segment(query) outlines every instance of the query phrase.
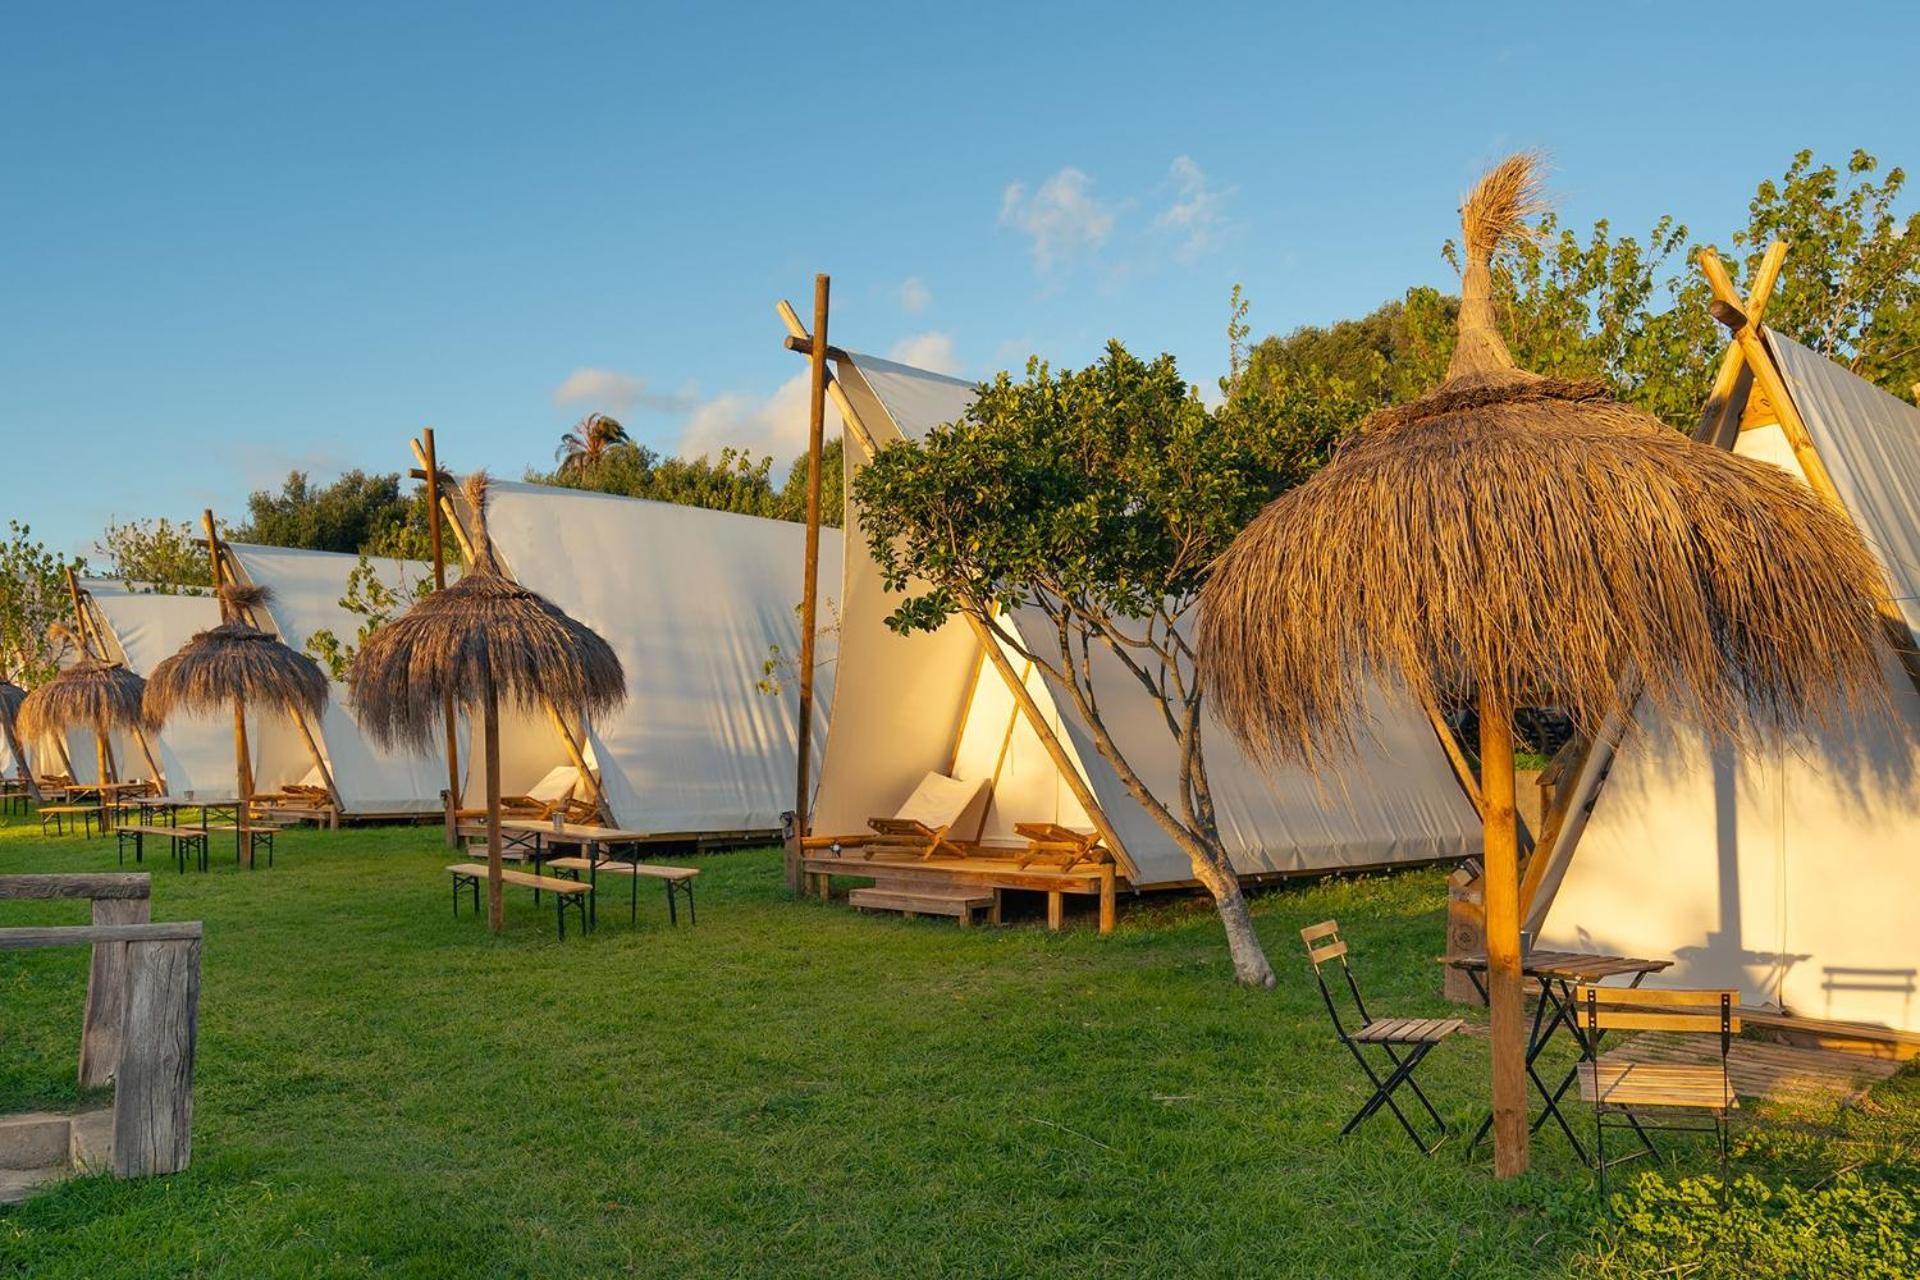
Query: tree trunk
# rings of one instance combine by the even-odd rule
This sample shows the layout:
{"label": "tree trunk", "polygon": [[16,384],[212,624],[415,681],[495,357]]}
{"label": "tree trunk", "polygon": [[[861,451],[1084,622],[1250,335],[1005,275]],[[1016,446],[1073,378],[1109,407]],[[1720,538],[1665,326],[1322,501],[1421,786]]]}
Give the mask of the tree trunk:
{"label": "tree trunk", "polygon": [[497,933],[504,929],[503,890],[502,872],[503,868],[501,817],[499,730],[497,696],[489,663],[484,677],[483,722],[488,836],[488,912],[490,929]]}
{"label": "tree trunk", "polygon": [[1514,762],[1510,711],[1483,688],[1480,700],[1481,787],[1483,798],[1486,936],[1491,1035],[1493,1130],[1496,1177],[1505,1178],[1525,1172],[1529,1163],[1525,1065],[1525,1026],[1521,970]]}
{"label": "tree trunk", "polygon": [[1222,853],[1209,849],[1188,849],[1196,876],[1212,895],[1226,933],[1237,982],[1243,985],[1271,988],[1277,985],[1277,978],[1265,954],[1251,919],[1250,908],[1239,880]]}

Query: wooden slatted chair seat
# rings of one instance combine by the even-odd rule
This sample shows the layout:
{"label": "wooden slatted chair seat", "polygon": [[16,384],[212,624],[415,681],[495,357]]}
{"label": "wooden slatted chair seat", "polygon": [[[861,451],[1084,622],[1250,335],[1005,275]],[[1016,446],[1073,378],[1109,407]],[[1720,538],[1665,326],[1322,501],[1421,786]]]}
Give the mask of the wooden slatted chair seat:
{"label": "wooden slatted chair seat", "polygon": [[1436,1043],[1462,1029],[1465,1024],[1463,1019],[1434,1019],[1390,1018],[1372,1021],[1353,1033],[1352,1038],[1360,1043],[1394,1044],[1425,1044]]}
{"label": "wooden slatted chair seat", "polygon": [[929,771],[894,816],[869,818],[870,834],[806,837],[802,842],[803,849],[857,850],[868,860],[883,852],[929,859],[939,853],[964,859],[977,849],[977,841],[952,837],[955,830],[978,830],[992,788],[988,779],[960,780]]}
{"label": "wooden slatted chair seat", "polygon": [[1719,1065],[1644,1063],[1603,1058],[1596,1062],[1583,1062],[1577,1067],[1582,1100],[1620,1107],[1667,1107],[1722,1111],[1738,1108],[1738,1097],[1731,1092],[1727,1076]]}

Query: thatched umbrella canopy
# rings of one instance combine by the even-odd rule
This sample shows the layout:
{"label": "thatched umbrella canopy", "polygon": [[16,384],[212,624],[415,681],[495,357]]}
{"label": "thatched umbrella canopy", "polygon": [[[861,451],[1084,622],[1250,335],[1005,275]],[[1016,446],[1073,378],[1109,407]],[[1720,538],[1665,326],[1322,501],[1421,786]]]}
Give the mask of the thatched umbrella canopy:
{"label": "thatched umbrella canopy", "polygon": [[1254,752],[1311,763],[1347,749],[1368,682],[1384,679],[1438,704],[1477,696],[1481,721],[1497,1171],[1518,1172],[1526,1162],[1511,723],[1516,706],[1557,703],[1590,729],[1637,690],[1666,715],[1724,733],[1789,728],[1883,698],[1875,650],[1878,567],[1852,524],[1783,470],[1695,442],[1612,398],[1602,384],[1545,378],[1517,369],[1495,325],[1490,260],[1539,205],[1532,160],[1516,155],[1484,177],[1462,209],[1467,253],[1457,347],[1444,384],[1419,401],[1373,415],[1324,470],[1262,511],[1220,560],[1202,599],[1201,661],[1217,715]]}
{"label": "thatched umbrella canopy", "polygon": [[21,781],[31,786],[31,774],[21,742],[16,730],[16,721],[26,691],[4,676],[0,676],[0,741],[4,741],[20,773]]}
{"label": "thatched umbrella canopy", "polygon": [[70,728],[87,728],[94,734],[100,781],[104,784],[114,781],[108,740],[116,728],[137,732],[141,726],[141,707],[145,681],[124,666],[85,655],[50,680],[27,693],[21,703],[16,723],[21,736],[31,741],[61,734]]}
{"label": "thatched umbrella canopy", "polygon": [[245,836],[249,803],[254,789],[245,715],[249,707],[276,710],[289,717],[320,716],[328,698],[328,680],[317,661],[243,620],[272,597],[268,588],[227,583],[219,589],[222,624],[194,635],[182,649],[156,666],[147,684],[143,707],[145,721],[155,729],[180,712],[210,712],[232,707],[235,735],[238,839],[250,866],[252,850]]}
{"label": "thatched umbrella canopy", "polygon": [[428,750],[444,720],[445,698],[479,710],[483,721],[489,837],[489,917],[494,930],[502,928],[498,713],[502,700],[531,713],[548,704],[589,717],[611,711],[626,701],[626,679],[618,657],[604,639],[540,596],[511,581],[500,569],[485,529],[486,476],[481,472],[468,479],[466,495],[475,523],[472,559],[459,581],[424,597],[400,618],[375,632],[362,644],[348,676],[359,723],[378,743],[403,743]]}

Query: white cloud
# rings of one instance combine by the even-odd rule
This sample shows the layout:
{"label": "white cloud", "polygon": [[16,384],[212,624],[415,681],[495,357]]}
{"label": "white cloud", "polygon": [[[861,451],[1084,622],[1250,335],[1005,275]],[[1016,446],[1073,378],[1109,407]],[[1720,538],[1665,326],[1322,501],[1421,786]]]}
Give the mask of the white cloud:
{"label": "white cloud", "polygon": [[1190,156],[1180,155],[1173,160],[1168,178],[1174,193],[1173,202],[1156,217],[1155,225],[1181,237],[1175,252],[1180,261],[1187,262],[1216,246],[1230,222],[1224,207],[1236,188],[1214,185],[1199,165]]}
{"label": "white cloud", "polygon": [[683,412],[694,406],[694,398],[686,392],[653,392],[644,378],[606,369],[591,367],[577,367],[552,391],[552,402],[557,407],[585,405],[598,411],[618,413],[630,412],[637,407],[660,412]]}
{"label": "white cloud", "polygon": [[952,338],[945,333],[934,331],[909,337],[896,342],[889,350],[889,358],[909,365],[939,373],[957,375],[962,371],[962,366],[955,354]]}
{"label": "white cloud", "polygon": [[902,308],[909,313],[918,313],[925,310],[932,302],[932,294],[923,281],[915,275],[903,281],[898,290],[898,299]]}
{"label": "white cloud", "polygon": [[[689,458],[704,455],[717,458],[722,448],[746,449],[757,455],[773,454],[776,466],[783,466],[806,449],[809,417],[809,374],[804,370],[780,385],[771,395],[761,397],[740,393],[726,393],[699,405],[689,419],[678,444],[678,454]],[[830,438],[840,430],[839,416],[830,398],[827,403],[826,435]]]}
{"label": "white cloud", "polygon": [[1084,172],[1069,165],[1055,173],[1030,193],[1022,182],[1010,183],[1003,191],[999,221],[1002,226],[1012,227],[1030,237],[1035,267],[1044,274],[1084,252],[1095,252],[1109,239],[1115,224],[1115,211],[1092,195],[1093,180]]}

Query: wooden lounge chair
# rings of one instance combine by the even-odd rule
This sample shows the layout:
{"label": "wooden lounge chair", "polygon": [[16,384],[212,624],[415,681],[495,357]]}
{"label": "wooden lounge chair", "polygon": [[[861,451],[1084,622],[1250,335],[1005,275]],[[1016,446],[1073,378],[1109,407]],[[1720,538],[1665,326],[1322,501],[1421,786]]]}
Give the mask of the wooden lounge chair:
{"label": "wooden lounge chair", "polygon": [[556,766],[525,794],[501,798],[502,816],[546,820],[558,813],[568,822],[593,822],[598,816],[593,804],[575,797],[581,780],[579,770],[572,766]]}
{"label": "wooden lounge chair", "polygon": [[955,838],[954,831],[977,832],[988,801],[991,785],[988,779],[959,780],[937,772],[928,772],[893,817],[869,818],[870,833],[840,836],[812,836],[801,842],[804,850],[829,850],[836,854],[857,849],[865,860],[871,860],[878,854],[916,856],[924,860],[942,854],[965,859],[977,846],[973,838]]}
{"label": "wooden lounge chair", "polygon": [[1060,870],[1069,870],[1083,861],[1099,865],[1113,862],[1112,856],[1102,845],[1100,836],[1094,832],[1083,832],[1051,822],[1019,822],[1014,824],[1014,831],[1028,841],[1027,849],[1018,856],[1018,864],[1022,869],[1038,861],[1047,860],[1057,862]]}

